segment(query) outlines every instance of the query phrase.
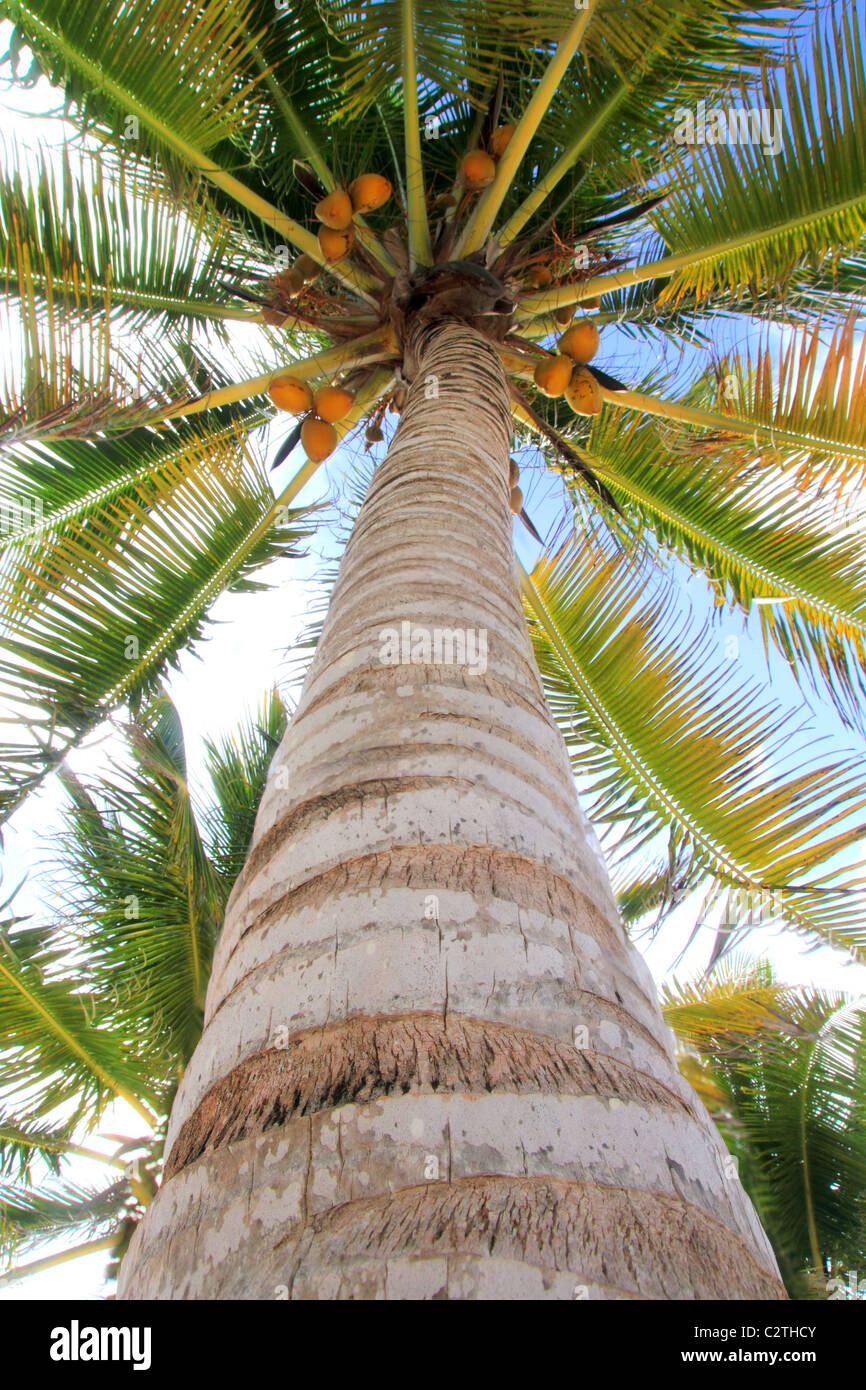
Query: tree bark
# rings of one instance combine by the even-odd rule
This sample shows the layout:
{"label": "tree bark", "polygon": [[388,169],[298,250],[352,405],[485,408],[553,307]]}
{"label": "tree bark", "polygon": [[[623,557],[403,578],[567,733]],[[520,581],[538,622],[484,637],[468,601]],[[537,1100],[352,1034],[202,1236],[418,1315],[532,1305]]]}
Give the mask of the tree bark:
{"label": "tree bark", "polygon": [[[297,709],[271,770],[246,867],[233,892],[209,983],[204,1034],[177,1093],[167,1137],[165,1179],[122,1264],[121,1298],[682,1298],[784,1298],[772,1252],[709,1115],[678,1072],[649,971],[621,928],[598,842],[580,809],[564,743],[545,705],[516,585],[508,495],[510,420],[506,379],[491,345],[471,329],[450,321],[418,332],[416,374],[389,454],[377,471],[345,553],[323,633]],[[410,623],[409,663],[387,636]],[[455,629],[476,638],[463,661]],[[436,662],[435,629],[451,630],[454,649],[444,639]]]}

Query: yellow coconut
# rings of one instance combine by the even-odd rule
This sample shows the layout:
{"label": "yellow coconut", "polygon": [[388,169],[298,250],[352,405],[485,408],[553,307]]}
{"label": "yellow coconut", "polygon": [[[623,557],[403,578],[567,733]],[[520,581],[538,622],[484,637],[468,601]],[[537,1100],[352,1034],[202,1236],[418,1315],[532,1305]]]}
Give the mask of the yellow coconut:
{"label": "yellow coconut", "polygon": [[594,416],[601,412],[603,402],[599,386],[594,376],[586,367],[579,366],[574,369],[571,381],[565,392],[565,397],[572,410],[577,414],[583,416]]}
{"label": "yellow coconut", "polygon": [[541,263],[528,268],[527,278],[530,285],[538,289],[546,287],[550,285],[552,280],[552,274],[549,268]]}
{"label": "yellow coconut", "polygon": [[570,382],[574,364],[572,359],[566,355],[558,355],[539,362],[534,371],[534,377],[535,383],[544,395],[553,398],[562,396]]}
{"label": "yellow coconut", "polygon": [[513,487],[517,485],[519,478],[519,466],[514,458],[510,458],[509,463],[509,486]]}
{"label": "yellow coconut", "polygon": [[321,271],[321,265],[310,256],[304,253],[297,258],[294,263],[292,269],[302,276],[304,281],[308,282],[316,279]]}
{"label": "yellow coconut", "polygon": [[376,210],[382,206],[389,200],[392,190],[392,185],[388,179],[378,174],[370,173],[361,175],[352,182],[349,189],[350,198],[355,212],[361,214]]}
{"label": "yellow coconut", "polygon": [[289,376],[284,376],[273,379],[268,388],[268,393],[272,401],[281,409],[295,415],[301,414],[311,408],[313,400],[311,390],[305,381]]}
{"label": "yellow coconut", "polygon": [[583,363],[589,362],[598,350],[600,338],[598,329],[593,321],[587,318],[583,318],[571,326],[560,339],[557,346],[560,352],[566,354],[576,362]]}
{"label": "yellow coconut", "polygon": [[323,255],[328,262],[336,262],[346,256],[354,243],[354,229],[350,227],[340,232],[324,226],[318,231],[318,240]]}
{"label": "yellow coconut", "polygon": [[338,442],[338,435],[333,425],[318,418],[311,414],[304,420],[301,430],[301,443],[308,458],[314,462],[321,462],[334,452]]}
{"label": "yellow coconut", "polygon": [[510,498],[510,506],[511,510],[514,514],[519,515],[523,507],[523,495],[521,489],[517,486],[511,487]]}
{"label": "yellow coconut", "polygon": [[496,167],[492,158],[482,150],[475,150],[466,155],[460,162],[460,173],[463,184],[467,189],[478,190],[486,187],[493,182],[496,172]]}
{"label": "yellow coconut", "polygon": [[330,386],[325,386],[316,391],[314,405],[316,415],[322,420],[328,423],[334,424],[344,419],[351,409],[354,402],[354,398],[351,393],[341,388]]}
{"label": "yellow coconut", "polygon": [[506,124],[494,130],[491,136],[489,144],[491,153],[493,157],[498,159],[504,152],[511,140],[514,134],[515,128],[514,124]]}
{"label": "yellow coconut", "polygon": [[353,208],[352,201],[348,193],[343,190],[335,190],[315,205],[315,214],[318,220],[333,230],[342,231],[349,227],[353,214]]}

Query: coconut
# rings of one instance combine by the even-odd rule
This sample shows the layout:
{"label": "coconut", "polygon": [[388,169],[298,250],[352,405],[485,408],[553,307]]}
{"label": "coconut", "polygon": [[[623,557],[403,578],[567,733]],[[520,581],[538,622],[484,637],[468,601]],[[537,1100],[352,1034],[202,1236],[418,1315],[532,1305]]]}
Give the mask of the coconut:
{"label": "coconut", "polygon": [[460,173],[463,184],[468,190],[481,190],[493,182],[496,172],[496,167],[492,158],[482,150],[474,150],[465,156],[460,162]]}
{"label": "coconut", "polygon": [[565,397],[572,410],[577,414],[583,416],[594,416],[601,412],[603,402],[600,389],[594,375],[585,367],[579,366],[574,369],[571,380],[565,392]]}
{"label": "coconut", "polygon": [[542,264],[538,264],[529,268],[527,275],[528,283],[538,289],[546,287],[550,285],[552,280],[552,274],[549,268]]}
{"label": "coconut", "polygon": [[311,408],[313,399],[311,390],[305,381],[289,376],[283,376],[273,379],[268,388],[268,393],[272,401],[281,409],[295,415],[301,414]]}
{"label": "coconut", "polygon": [[553,398],[562,396],[570,382],[574,363],[568,355],[558,355],[539,362],[534,371],[534,379],[537,386],[546,396]]}
{"label": "coconut", "polygon": [[564,306],[554,311],[554,318],[557,324],[562,327],[567,327],[573,320],[576,306],[572,304]]}
{"label": "coconut", "polygon": [[517,485],[519,478],[519,466],[514,458],[510,458],[509,463],[509,486],[513,487]]}
{"label": "coconut", "polygon": [[494,130],[490,138],[489,145],[492,156],[498,159],[504,152],[511,140],[514,134],[515,128],[514,124],[506,124]]}
{"label": "coconut", "polygon": [[343,231],[350,226],[353,214],[353,208],[352,201],[348,193],[343,190],[335,190],[315,205],[315,214],[318,220],[333,230]]}
{"label": "coconut", "polygon": [[328,262],[336,262],[346,256],[354,243],[354,229],[350,227],[343,231],[338,231],[323,226],[318,233],[318,240],[323,255]]}
{"label": "coconut", "polygon": [[304,253],[297,258],[294,263],[292,269],[302,276],[304,281],[308,282],[316,279],[321,271],[321,265],[310,256]]}
{"label": "coconut", "polygon": [[513,486],[510,492],[510,506],[511,510],[514,514],[519,515],[523,507],[523,495],[519,486]]}
{"label": "coconut", "polygon": [[581,307],[587,311],[598,311],[601,307],[601,297],[593,297],[582,302],[582,306]]}
{"label": "coconut", "polygon": [[392,185],[388,179],[378,174],[370,173],[361,175],[352,182],[349,189],[349,193],[354,211],[361,214],[375,210],[381,207],[389,200],[392,190]]}
{"label": "coconut", "polygon": [[283,294],[291,297],[297,294],[303,289],[304,281],[302,276],[294,266],[281,271],[274,277],[276,285]]}
{"label": "coconut", "polygon": [[325,386],[316,391],[314,405],[316,415],[323,421],[333,424],[343,420],[349,412],[354,402],[354,398],[351,393],[341,388],[330,386]]}
{"label": "coconut", "polygon": [[559,340],[558,345],[559,351],[571,357],[575,362],[584,363],[589,362],[598,350],[600,338],[598,329],[592,320],[584,318],[573,324]]}
{"label": "coconut", "polygon": [[338,444],[338,437],[337,432],[333,425],[318,418],[314,415],[310,415],[304,420],[301,430],[301,443],[309,459],[314,462],[321,462],[333,453]]}

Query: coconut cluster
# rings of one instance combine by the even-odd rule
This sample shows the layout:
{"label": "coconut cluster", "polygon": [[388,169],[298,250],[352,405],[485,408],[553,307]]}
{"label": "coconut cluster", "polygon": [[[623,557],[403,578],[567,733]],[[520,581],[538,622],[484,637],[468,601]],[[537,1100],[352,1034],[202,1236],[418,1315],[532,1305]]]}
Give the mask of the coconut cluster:
{"label": "coconut cluster", "polygon": [[326,385],[313,392],[305,381],[285,374],[272,380],[268,388],[268,394],[276,407],[296,416],[304,416],[301,428],[301,442],[308,458],[314,462],[321,462],[333,453],[338,443],[338,436],[335,425],[346,418],[354,403],[353,395],[341,387]]}
{"label": "coconut cluster", "polygon": [[572,410],[578,415],[591,416],[599,414],[602,408],[602,396],[596,379],[586,365],[595,355],[599,347],[600,337],[596,324],[590,318],[581,318],[560,337],[557,344],[557,353],[538,363],[534,372],[535,385],[549,398],[564,397]]}
{"label": "coconut cluster", "polygon": [[488,150],[477,148],[463,157],[460,162],[460,180],[467,191],[480,191],[491,184],[496,174],[496,164],[510,142],[515,130],[514,125],[503,125],[492,132],[488,144]]}
{"label": "coconut cluster", "polygon": [[379,174],[369,173],[360,176],[351,183],[348,189],[336,189],[318,202],[315,208],[315,216],[323,224],[318,233],[319,246],[326,261],[332,263],[340,260],[348,254],[354,244],[355,238],[354,218],[382,207],[390,198],[393,186],[388,179]]}

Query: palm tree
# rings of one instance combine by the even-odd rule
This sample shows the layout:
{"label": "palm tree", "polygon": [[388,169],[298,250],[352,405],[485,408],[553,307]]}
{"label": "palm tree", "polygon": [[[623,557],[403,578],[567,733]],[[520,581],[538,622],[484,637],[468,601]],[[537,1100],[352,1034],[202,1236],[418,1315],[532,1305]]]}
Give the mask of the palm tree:
{"label": "palm tree", "polygon": [[[285,712],[273,695],[227,739],[206,746],[207,795],[190,786],[181,724],[172,703],[162,695],[125,731],[132,762],[86,787],[65,768],[69,825],[50,846],[48,873],[61,890],[61,911],[50,931],[35,933],[12,920],[6,923],[0,1011],[10,1038],[0,1131],[0,1231],[9,1268],[0,1285],[98,1251],[110,1252],[110,1278],[156,1191],[161,1167],[159,1154],[176,1081],[201,1033],[198,970],[207,970],[215,925],[248,845],[271,754],[285,729]],[[662,1013],[680,1041],[679,1065],[714,1118],[773,1244],[792,1297],[861,1296],[849,1274],[864,1262],[863,1194],[866,1189],[862,1004],[815,990],[794,990],[777,984],[768,965],[723,962],[704,980],[665,988]],[[135,1077],[126,1095],[153,1110],[145,1135],[114,1135],[105,1151],[105,1104],[123,1097],[118,1081],[124,1055],[134,1059]],[[108,1185],[83,1188],[68,1166],[89,1160],[111,1170]],[[58,1107],[76,1101],[66,1124],[57,1124]],[[104,1046],[98,1067],[93,1050],[97,1036]],[[62,1250],[38,1253],[59,1237]]]}
{"label": "palm tree", "polygon": [[866,1133],[863,1090],[866,1023],[863,1002],[814,989],[794,989],[778,984],[767,962],[722,963],[709,978],[686,985],[671,984],[663,990],[663,1013],[682,1045],[681,1068],[717,1122],[772,1243],[791,1298],[862,1296],[861,1281],[848,1273],[863,1269],[866,1258]]}
{"label": "palm tree", "polygon": [[[203,995],[226,899],[243,864],[271,758],[286,727],[286,714],[275,692],[227,738],[205,744],[205,786],[191,786],[180,718],[167,696],[156,697],[124,731],[128,762],[88,787],[66,767],[61,770],[66,796],[66,828],[49,845],[48,865],[57,906],[54,921],[36,929],[10,914],[0,933],[0,1026],[3,1035],[4,1079],[0,1093],[0,1253],[12,1267],[3,1278],[18,1278],[97,1250],[111,1250],[113,1271],[156,1188],[165,1124],[177,1085],[201,1033]],[[81,1159],[109,1170],[108,1185],[81,1185]],[[105,1135],[106,1109],[117,1102],[126,1102],[110,1114],[125,1116],[132,1133]],[[66,1243],[59,1254],[38,1252],[60,1236]]]}
{"label": "palm tree", "polygon": [[[451,3],[417,14],[412,0],[366,6],[166,1],[155,26],[149,5],[7,1],[14,64],[25,44],[91,138],[62,172],[8,178],[2,193],[6,285],[23,301],[24,370],[7,403],[6,488],[40,512],[9,535],[2,598],[9,656],[0,673],[23,723],[8,758],[8,810],[117,703],[138,699],[200,625],[213,597],[296,539],[303,519],[290,505],[338,440],[363,419],[374,445],[389,406],[400,420],[355,523],[297,711],[279,749],[213,959],[202,1036],[179,1085],[167,1134],[165,1180],[123,1263],[125,1297],[781,1297],[774,1256],[704,1108],[680,1075],[648,972],[622,931],[599,843],[577,802],[569,749],[592,780],[590,803],[629,848],[647,853],[668,832],[662,894],[709,877],[712,892],[743,891],[805,933],[862,951],[861,880],[850,862],[865,794],[855,753],[817,756],[765,690],[709,663],[706,641],[673,618],[658,565],[703,571],[721,602],[760,603],[765,639],[815,699],[828,694],[857,737],[864,662],[864,593],[856,493],[865,457],[863,373],[853,313],[863,268],[866,120],[859,38],[850,17],[806,40],[785,6],[726,0],[587,0],[582,6]],[[660,369],[636,392],[591,362],[605,324],[686,350],[758,319],[767,335],[690,380]],[[573,533],[515,586],[510,511],[527,518],[510,455],[530,430],[561,479]],[[248,435],[265,417],[264,394],[307,415],[274,460],[302,444],[308,459],[274,501]],[[678,144],[684,112],[702,118],[712,103],[745,113],[740,144]],[[229,348],[242,322],[258,328],[257,376]]]}
{"label": "palm tree", "polygon": [[[110,1252],[108,1275],[112,1277],[159,1184],[161,1143],[176,1083],[202,1030],[197,970],[207,970],[214,926],[246,851],[271,755],[285,729],[285,713],[273,695],[227,739],[205,748],[209,795],[190,787],[181,725],[173,705],[162,695],[125,731],[132,762],[86,788],[64,768],[70,822],[51,847],[48,873],[61,890],[61,911],[50,932],[35,933],[11,920],[6,924],[0,1009],[12,1046],[8,1050],[0,1136],[0,1231],[9,1268],[0,1285],[98,1251]],[[861,1296],[849,1272],[863,1267],[866,1176],[862,1003],[777,984],[768,965],[723,963],[705,980],[665,988],[662,1013],[680,1041],[679,1065],[714,1118],[772,1242],[792,1297]],[[145,1136],[113,1135],[105,1151],[105,1104],[124,1097],[118,1081],[124,1055],[134,1059],[135,1077],[126,1095],[154,1109]],[[72,1159],[109,1167],[108,1185],[83,1188],[69,1170]],[[57,1109],[78,1102],[65,1124],[57,1124]],[[97,1036],[104,1047],[98,1066],[93,1051]],[[61,1251],[38,1252],[62,1238]],[[208,912],[190,911],[190,905],[205,902]]]}

